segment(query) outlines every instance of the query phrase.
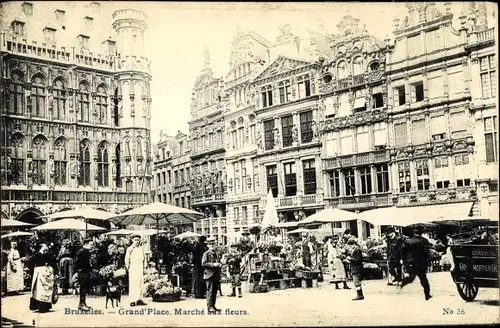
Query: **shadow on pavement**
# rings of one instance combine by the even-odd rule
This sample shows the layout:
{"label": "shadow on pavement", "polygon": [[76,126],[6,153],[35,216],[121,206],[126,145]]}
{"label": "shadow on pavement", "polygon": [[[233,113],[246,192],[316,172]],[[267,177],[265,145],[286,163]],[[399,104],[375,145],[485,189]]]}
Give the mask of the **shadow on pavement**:
{"label": "shadow on pavement", "polygon": [[11,328],[9,327],[22,328],[33,327],[35,326],[29,325],[23,324],[23,323],[18,321],[6,318],[2,316],[1,318],[2,324],[2,328]]}
{"label": "shadow on pavement", "polygon": [[483,305],[494,306],[498,306],[500,305],[500,301],[498,300],[484,300],[486,301],[481,301],[480,304]]}

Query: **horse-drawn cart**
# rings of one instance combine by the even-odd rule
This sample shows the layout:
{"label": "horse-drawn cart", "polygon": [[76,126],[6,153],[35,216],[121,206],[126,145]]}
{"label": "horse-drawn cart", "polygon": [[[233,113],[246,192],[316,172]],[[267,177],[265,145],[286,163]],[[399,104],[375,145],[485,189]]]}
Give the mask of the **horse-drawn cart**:
{"label": "horse-drawn cart", "polygon": [[454,267],[451,273],[453,279],[457,287],[459,295],[467,302],[473,301],[477,296],[479,288],[499,288],[498,265],[498,256],[499,250],[498,245],[457,244],[451,246],[452,255],[453,257]]}

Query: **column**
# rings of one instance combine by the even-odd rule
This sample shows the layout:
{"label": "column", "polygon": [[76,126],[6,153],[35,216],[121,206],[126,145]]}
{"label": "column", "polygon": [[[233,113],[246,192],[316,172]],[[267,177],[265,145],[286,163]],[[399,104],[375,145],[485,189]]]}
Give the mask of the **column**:
{"label": "column", "polygon": [[376,194],[377,192],[377,183],[376,174],[376,170],[374,165],[370,165],[371,180],[372,190],[371,194]]}
{"label": "column", "polygon": [[[278,197],[283,197],[286,195],[285,190],[285,177],[284,166],[282,161],[277,161],[277,171],[278,193]],[[266,194],[267,196],[267,191]]]}
{"label": "column", "polygon": [[304,180],[303,171],[302,162],[300,159],[296,159],[295,162],[296,171],[297,189],[297,195],[304,195]]}
{"label": "column", "polygon": [[[297,129],[297,139],[295,144],[293,145],[298,145],[300,144],[301,136],[300,121],[300,117],[298,113],[296,112],[294,112],[293,115],[293,122],[295,126]],[[294,141],[295,143],[295,140]]]}
{"label": "column", "polygon": [[358,170],[358,168],[354,168],[355,186],[355,195],[359,195],[361,190],[361,181],[360,174]]}
{"label": "column", "polygon": [[340,192],[340,196],[342,197],[346,196],[345,183],[345,176],[343,171],[341,170],[339,170],[339,178]]}

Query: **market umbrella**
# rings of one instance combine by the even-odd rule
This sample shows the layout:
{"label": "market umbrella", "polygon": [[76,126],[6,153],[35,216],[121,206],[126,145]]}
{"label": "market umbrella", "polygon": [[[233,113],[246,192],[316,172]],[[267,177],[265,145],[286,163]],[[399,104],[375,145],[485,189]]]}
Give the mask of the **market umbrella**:
{"label": "market umbrella", "polygon": [[328,208],[320,211],[314,214],[299,222],[299,226],[303,226],[318,223],[323,223],[321,224],[329,223],[331,224],[332,234],[333,236],[334,232],[334,222],[343,222],[357,219],[357,214],[349,211],[343,210],[336,208]]}
{"label": "market umbrella", "polygon": [[33,224],[26,223],[18,220],[8,219],[1,218],[1,225],[2,229],[4,229],[8,230],[8,229],[24,227],[33,226]]}
{"label": "market umbrella", "polygon": [[200,237],[201,235],[197,233],[190,231],[186,231],[174,237],[175,238],[179,239],[192,238]]}
{"label": "market umbrella", "polygon": [[114,224],[131,225],[147,225],[156,224],[157,232],[159,231],[160,220],[170,225],[178,225],[192,223],[201,219],[205,216],[201,213],[187,209],[159,202],[154,202],[131,210],[107,219]]}
{"label": "market umbrella", "polygon": [[299,228],[291,231],[288,231],[287,234],[302,233],[308,233],[316,231],[312,229],[303,228]]}
{"label": "market umbrella", "polygon": [[300,222],[301,221],[291,221],[289,222],[281,222],[276,225],[278,227],[284,228],[293,227],[297,227]]}
{"label": "market umbrella", "polygon": [[104,235],[111,236],[126,236],[131,234],[134,233],[134,230],[124,229],[120,229],[118,230],[112,231],[105,233],[104,234]]}
{"label": "market umbrella", "polygon": [[266,200],[266,206],[264,214],[261,225],[261,231],[265,231],[267,228],[272,227],[276,227],[278,224],[278,220],[279,222],[275,201],[271,189],[269,189]]}
{"label": "market umbrella", "polygon": [[419,223],[429,222],[431,220],[423,220],[424,215],[421,215],[421,209],[417,210],[414,209],[410,211],[406,208],[401,208],[393,206],[391,207],[379,208],[365,211],[358,214],[358,218],[365,221],[377,226],[387,225],[388,226],[398,226],[402,227],[407,226],[414,224]]}
{"label": "market umbrella", "polygon": [[[50,222],[62,219],[71,218],[79,218],[84,219],[86,225],[88,225],[88,220],[90,219],[101,220],[105,220],[114,215],[113,213],[108,212],[88,207],[83,207],[79,208],[50,214],[51,215],[41,216],[46,219]],[[89,229],[83,229],[86,231]]]}
{"label": "market umbrella", "polygon": [[82,231],[86,231],[90,230],[94,231],[107,230],[104,228],[89,224],[76,219],[70,218],[66,218],[68,219],[63,219],[43,224],[33,228],[31,230],[41,231],[46,230],[59,230]]}
{"label": "market umbrella", "polygon": [[1,236],[1,239],[8,238],[24,236],[32,236],[33,234],[29,232],[23,232],[17,231],[19,232],[14,232],[6,234]]}

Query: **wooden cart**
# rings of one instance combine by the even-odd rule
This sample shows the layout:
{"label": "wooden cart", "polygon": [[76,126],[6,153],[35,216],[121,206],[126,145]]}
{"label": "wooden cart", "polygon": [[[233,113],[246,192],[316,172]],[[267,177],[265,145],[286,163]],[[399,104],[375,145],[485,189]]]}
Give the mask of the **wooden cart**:
{"label": "wooden cart", "polygon": [[457,287],[459,295],[467,302],[473,301],[477,296],[479,288],[499,288],[498,267],[498,254],[499,250],[497,245],[457,244],[459,245],[452,245],[451,248],[454,264],[454,268],[451,272],[452,277]]}

